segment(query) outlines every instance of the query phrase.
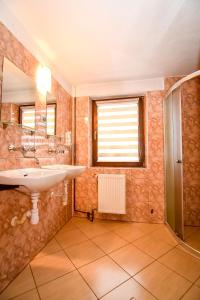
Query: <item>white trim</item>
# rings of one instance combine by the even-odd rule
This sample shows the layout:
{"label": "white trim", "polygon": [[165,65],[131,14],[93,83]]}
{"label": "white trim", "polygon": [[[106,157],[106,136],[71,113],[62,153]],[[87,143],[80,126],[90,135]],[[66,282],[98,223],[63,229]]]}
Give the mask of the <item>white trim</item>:
{"label": "white trim", "polygon": [[130,94],[135,95],[142,95],[149,91],[164,90],[164,78],[153,78],[149,79],[139,80],[119,81],[107,82],[88,84],[84,84],[76,86],[76,97],[90,96],[93,97],[113,96],[128,95]]}

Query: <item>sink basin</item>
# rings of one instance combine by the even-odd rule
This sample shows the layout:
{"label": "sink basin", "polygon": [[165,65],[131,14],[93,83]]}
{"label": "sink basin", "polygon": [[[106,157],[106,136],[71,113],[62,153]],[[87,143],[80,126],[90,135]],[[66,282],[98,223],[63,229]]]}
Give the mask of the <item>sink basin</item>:
{"label": "sink basin", "polygon": [[0,171],[0,184],[11,185],[16,185],[25,186],[30,192],[34,193],[38,193],[47,190],[65,179],[65,173],[66,172],[61,169],[51,169],[29,168],[26,168],[22,169],[18,169],[12,170]]}
{"label": "sink basin", "polygon": [[[31,193],[32,208],[30,211],[26,212],[26,216],[30,218],[32,224],[38,224],[39,220],[39,213],[37,204],[39,200],[40,193],[47,190],[65,179],[67,173],[61,169],[60,170],[56,169],[52,169],[30,168],[25,168],[23,169],[19,169],[3,171],[0,171],[0,184],[7,185],[12,185],[16,186],[17,185],[26,187]],[[11,221],[11,225],[15,227],[15,221],[19,218],[16,215],[12,220],[14,220],[14,223]]]}
{"label": "sink basin", "polygon": [[86,169],[86,167],[84,166],[78,166],[62,164],[55,164],[53,165],[48,165],[42,166],[40,167],[44,169],[55,170],[63,170],[65,172],[67,180],[68,179],[72,179],[82,174]]}

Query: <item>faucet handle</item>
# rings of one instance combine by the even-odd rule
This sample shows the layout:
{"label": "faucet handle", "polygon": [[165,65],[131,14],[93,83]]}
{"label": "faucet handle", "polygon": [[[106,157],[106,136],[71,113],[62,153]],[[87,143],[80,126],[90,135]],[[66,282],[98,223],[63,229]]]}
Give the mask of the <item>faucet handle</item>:
{"label": "faucet handle", "polygon": [[15,145],[11,144],[9,145],[8,146],[8,150],[9,152],[16,151],[17,150]]}

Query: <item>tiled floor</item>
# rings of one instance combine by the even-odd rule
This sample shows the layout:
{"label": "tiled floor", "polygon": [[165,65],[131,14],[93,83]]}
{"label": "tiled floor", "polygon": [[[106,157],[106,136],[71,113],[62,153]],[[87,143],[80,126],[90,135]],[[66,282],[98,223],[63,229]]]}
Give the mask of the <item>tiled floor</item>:
{"label": "tiled floor", "polygon": [[200,227],[185,226],[184,228],[185,232],[185,242],[192,247],[197,250],[200,251]]}
{"label": "tiled floor", "polygon": [[91,300],[95,299],[110,300],[174,300],[178,299],[189,300],[200,300],[200,260],[186,252],[173,238],[166,227],[161,224],[125,223],[110,221],[96,221],[92,223],[85,219],[74,218],[68,222],[48,244],[0,296],[0,300],[14,299],[19,300]]}

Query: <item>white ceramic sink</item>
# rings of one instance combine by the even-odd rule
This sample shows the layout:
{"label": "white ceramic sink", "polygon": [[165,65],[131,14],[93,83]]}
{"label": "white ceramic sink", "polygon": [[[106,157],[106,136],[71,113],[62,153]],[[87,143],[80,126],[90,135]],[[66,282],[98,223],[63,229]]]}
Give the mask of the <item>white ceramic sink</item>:
{"label": "white ceramic sink", "polygon": [[[17,185],[26,187],[31,193],[32,209],[26,213],[31,219],[31,224],[38,224],[39,220],[39,213],[37,205],[39,198],[41,192],[46,191],[55,185],[64,180],[66,176],[66,172],[61,169],[60,170],[56,169],[51,169],[53,170],[48,169],[34,168],[26,168],[22,169],[19,169],[3,171],[0,171],[0,184],[7,185]],[[16,215],[13,219],[17,219]]]}
{"label": "white ceramic sink", "polygon": [[18,169],[12,170],[0,171],[0,184],[11,185],[21,185],[26,187],[31,192],[39,193],[40,192],[45,191],[49,189],[53,186],[64,180],[66,175],[65,176],[65,171],[56,169],[51,169],[29,168],[25,168],[23,169]]}
{"label": "white ceramic sink", "polygon": [[48,165],[42,166],[40,167],[44,169],[57,170],[62,170],[64,171],[66,175],[66,179],[71,179],[76,177],[82,174],[86,169],[86,167],[84,166],[78,166],[62,164],[56,164],[52,165]]}

